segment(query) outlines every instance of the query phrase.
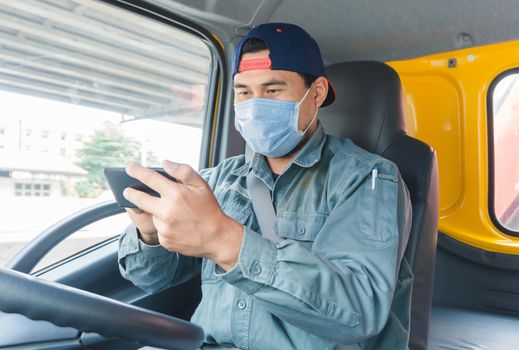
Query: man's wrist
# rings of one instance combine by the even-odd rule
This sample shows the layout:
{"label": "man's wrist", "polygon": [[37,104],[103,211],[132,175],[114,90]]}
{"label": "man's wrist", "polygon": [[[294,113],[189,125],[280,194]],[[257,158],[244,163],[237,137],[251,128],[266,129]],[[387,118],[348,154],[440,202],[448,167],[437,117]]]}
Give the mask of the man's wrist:
{"label": "man's wrist", "polygon": [[224,270],[229,271],[238,261],[244,234],[244,228],[241,224],[229,217],[225,216],[225,218],[219,226],[218,231],[215,235],[216,239],[211,251],[206,258],[209,258]]}
{"label": "man's wrist", "polygon": [[138,238],[144,243],[148,245],[159,245],[160,243],[158,239],[158,235],[156,234],[143,234],[137,227],[136,229]]}

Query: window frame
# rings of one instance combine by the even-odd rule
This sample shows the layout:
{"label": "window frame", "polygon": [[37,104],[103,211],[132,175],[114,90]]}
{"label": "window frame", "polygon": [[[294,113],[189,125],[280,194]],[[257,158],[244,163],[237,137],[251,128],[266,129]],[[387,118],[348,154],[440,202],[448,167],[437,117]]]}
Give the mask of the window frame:
{"label": "window frame", "polygon": [[519,74],[519,67],[513,67],[515,68],[508,69],[498,74],[490,83],[487,93],[487,138],[488,146],[487,144],[488,160],[487,168],[488,174],[488,196],[487,200],[489,216],[493,224],[497,229],[506,234],[515,237],[519,237],[519,231],[513,230],[503,225],[495,214],[495,171],[494,167],[495,163],[494,134],[494,91],[498,84],[505,78],[513,74]]}
{"label": "window frame", "polygon": [[198,37],[208,46],[211,59],[212,66],[209,71],[208,87],[205,104],[206,108],[205,115],[203,120],[202,141],[200,152],[199,169],[203,169],[207,167],[212,167],[218,164],[219,158],[219,148],[222,144],[222,138],[225,134],[223,130],[224,123],[222,122],[225,118],[219,115],[225,111],[227,93],[229,82],[227,78],[228,72],[228,68],[226,56],[222,44],[216,36],[200,25],[159,6],[140,0],[98,0],[101,2],[109,4],[145,17],[174,27],[185,32]]}

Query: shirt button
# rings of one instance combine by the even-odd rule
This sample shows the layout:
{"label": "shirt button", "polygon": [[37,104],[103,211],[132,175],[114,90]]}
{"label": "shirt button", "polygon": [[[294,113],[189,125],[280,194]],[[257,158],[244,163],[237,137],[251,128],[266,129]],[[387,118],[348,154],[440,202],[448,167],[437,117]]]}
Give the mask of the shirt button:
{"label": "shirt button", "polygon": [[298,232],[300,235],[304,235],[306,233],[306,229],[304,227],[300,227],[302,228],[299,228]]}
{"label": "shirt button", "polygon": [[254,275],[259,275],[261,272],[261,267],[258,260],[254,260],[250,268],[250,273]]}
{"label": "shirt button", "polygon": [[243,299],[239,301],[237,305],[239,309],[243,309],[242,310],[246,308],[246,306],[247,306],[245,301]]}

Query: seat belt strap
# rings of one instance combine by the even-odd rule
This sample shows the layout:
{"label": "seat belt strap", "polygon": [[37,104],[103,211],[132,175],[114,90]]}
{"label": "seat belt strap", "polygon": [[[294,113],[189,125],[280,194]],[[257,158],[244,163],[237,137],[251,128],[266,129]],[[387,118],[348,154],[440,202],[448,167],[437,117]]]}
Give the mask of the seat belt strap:
{"label": "seat belt strap", "polygon": [[[276,234],[274,230],[275,214],[270,191],[266,185],[250,171],[246,178],[247,186],[255,214],[258,221],[261,232],[264,237],[275,243],[279,242],[280,238]],[[245,155],[246,161],[252,161],[253,151],[247,146]]]}

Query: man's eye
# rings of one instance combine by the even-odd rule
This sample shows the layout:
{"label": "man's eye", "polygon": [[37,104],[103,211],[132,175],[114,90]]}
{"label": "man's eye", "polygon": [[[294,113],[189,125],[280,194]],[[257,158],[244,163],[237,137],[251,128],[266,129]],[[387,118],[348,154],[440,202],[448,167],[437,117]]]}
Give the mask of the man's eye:
{"label": "man's eye", "polygon": [[248,94],[248,92],[246,91],[239,91],[236,93],[240,96],[247,96]]}
{"label": "man's eye", "polygon": [[273,94],[279,92],[279,89],[270,89],[268,90],[267,91],[268,94]]}

